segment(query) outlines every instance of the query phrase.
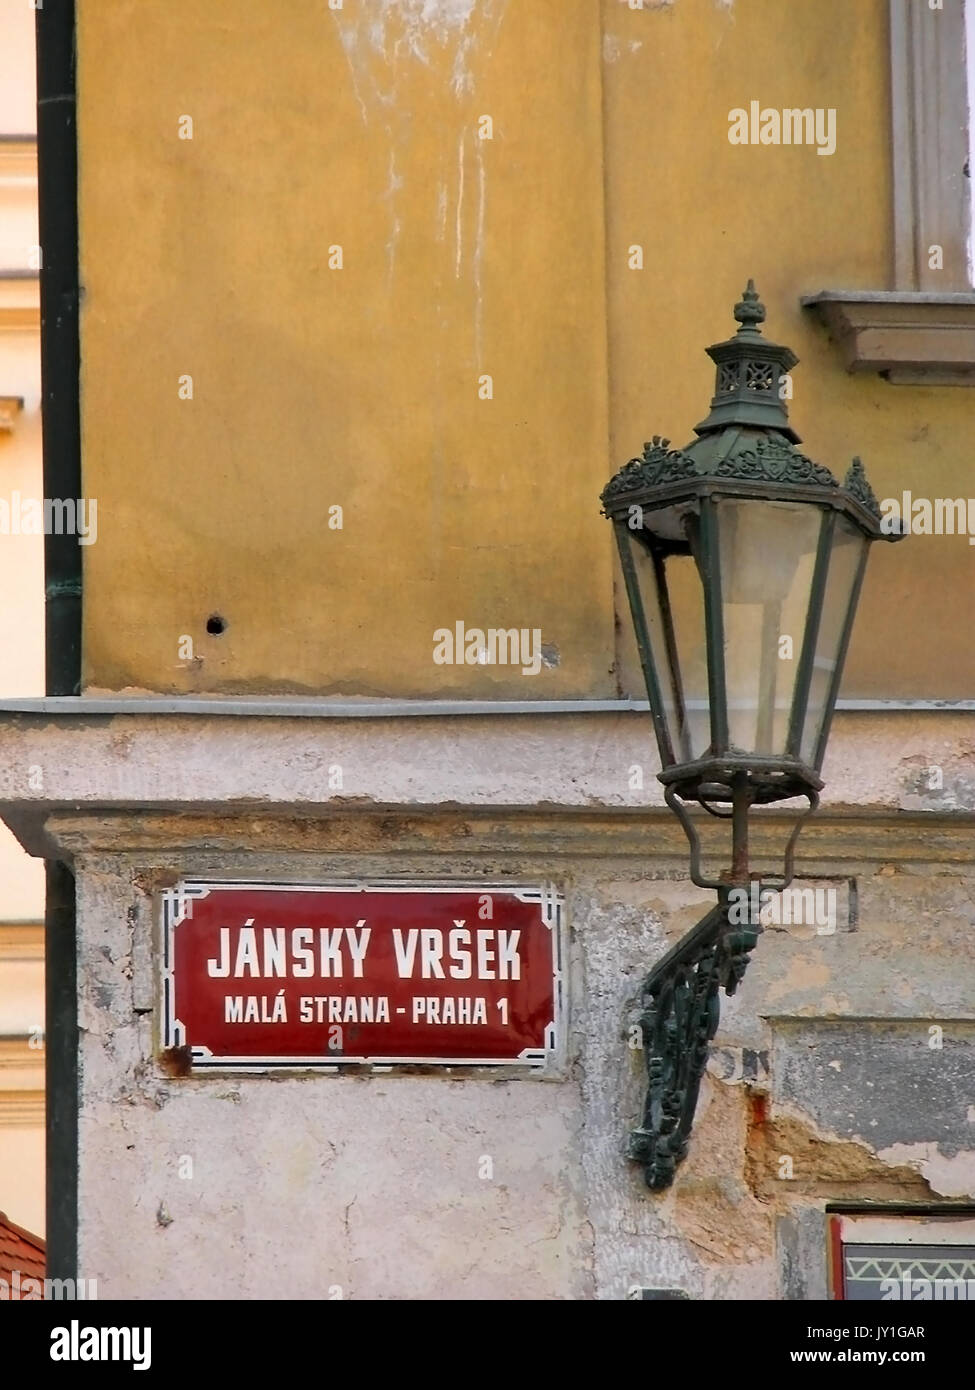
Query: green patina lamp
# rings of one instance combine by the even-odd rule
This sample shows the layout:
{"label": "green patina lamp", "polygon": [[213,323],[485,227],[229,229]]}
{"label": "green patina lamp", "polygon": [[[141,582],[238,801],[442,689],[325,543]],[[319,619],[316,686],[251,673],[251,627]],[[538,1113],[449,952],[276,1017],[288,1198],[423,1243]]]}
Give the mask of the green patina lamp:
{"label": "green patina lamp", "polygon": [[[842,482],[798,450],[799,437],[789,424],[782,383],[798,360],[790,349],[762,337],[764,310],[751,280],[734,312],[739,328],[733,337],[706,349],[716,366],[716,387],[709,414],[683,450],[657,436],[609,482],[602,495],[603,511],[613,523],[659,751],[666,802],[678,815],[691,843],[691,880],[719,892],[719,904],[653,971],[645,984],[643,1026],[651,1085],[643,1127],[632,1135],[630,1154],[644,1162],[649,1186],[667,1186],[686,1147],[709,1040],[718,1025],[718,986],[733,993],[759,931],[756,921],[734,931],[728,916],[731,891],[750,883],[747,832],[750,807],[803,797],[807,815],[818,803],[821,767],[871,540],[900,538],[882,531],[880,508],[857,458]],[[731,865],[715,880],[701,873],[699,837],[688,811],[693,804],[732,821]],[[763,884],[780,889],[789,883],[800,816],[787,843],[783,876]]]}

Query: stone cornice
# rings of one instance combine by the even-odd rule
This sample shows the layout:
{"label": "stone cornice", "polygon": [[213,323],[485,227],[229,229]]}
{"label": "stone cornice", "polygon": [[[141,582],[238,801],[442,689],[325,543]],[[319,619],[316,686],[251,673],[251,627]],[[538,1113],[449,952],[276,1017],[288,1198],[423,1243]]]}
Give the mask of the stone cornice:
{"label": "stone cornice", "polygon": [[14,429],[16,418],[22,411],[24,406],[24,398],[20,396],[0,395],[0,433],[10,433]]}
{"label": "stone cornice", "polygon": [[37,188],[37,143],[36,136],[0,134],[0,189],[11,186],[23,186]]}
{"label": "stone cornice", "polygon": [[975,385],[975,293],[884,292],[825,290],[800,300],[804,307],[811,309],[822,320],[840,351],[848,372],[878,372],[893,384],[926,385]]}
{"label": "stone cornice", "polygon": [[[497,811],[583,808],[625,811],[664,807],[648,716],[609,713],[582,717],[551,715],[541,719],[525,715],[447,718],[314,721],[182,716],[68,717],[5,715],[0,719],[0,815],[10,823],[43,820],[58,810],[101,812],[132,807],[245,814],[461,807]],[[897,815],[907,811],[945,817],[975,814],[972,750],[975,745],[975,714],[968,712],[837,715],[824,767],[823,811]]]}
{"label": "stone cornice", "polygon": [[[189,857],[199,875],[251,877],[255,855],[274,855],[290,873],[320,878],[325,863],[332,874],[369,872],[379,877],[414,872],[417,863],[447,855],[486,869],[572,873],[577,864],[625,865],[630,874],[637,860],[649,877],[687,879],[687,843],[676,819],[665,809],[541,808],[522,812],[435,808],[347,810],[317,808],[244,811],[229,807],[193,812],[132,808],[122,810],[63,811],[49,815],[43,827],[46,840],[62,853],[95,864],[122,855],[146,887],[167,887]],[[820,812],[805,825],[797,849],[796,873],[847,878],[885,864],[894,872],[910,872],[914,866],[939,865],[952,873],[975,877],[975,816],[839,815]],[[785,813],[770,811],[754,816],[750,839],[755,863],[778,862],[791,819]],[[719,822],[699,817],[706,860],[721,860],[724,830]]]}

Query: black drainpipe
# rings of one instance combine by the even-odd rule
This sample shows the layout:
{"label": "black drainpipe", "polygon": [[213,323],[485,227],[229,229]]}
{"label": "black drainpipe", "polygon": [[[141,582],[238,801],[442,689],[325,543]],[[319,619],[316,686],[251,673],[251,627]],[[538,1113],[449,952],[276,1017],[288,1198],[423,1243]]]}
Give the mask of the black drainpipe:
{"label": "black drainpipe", "polygon": [[[40,302],[44,497],[50,499],[81,499],[79,371],[79,307],[74,0],[48,0],[36,10],[39,245],[41,249]],[[46,1016],[47,1274],[53,1279],[77,1278],[78,1160],[78,1056],[75,880],[69,865],[49,860],[46,866]],[[46,690],[49,695],[73,695],[81,692],[81,552],[76,535],[45,535]]]}

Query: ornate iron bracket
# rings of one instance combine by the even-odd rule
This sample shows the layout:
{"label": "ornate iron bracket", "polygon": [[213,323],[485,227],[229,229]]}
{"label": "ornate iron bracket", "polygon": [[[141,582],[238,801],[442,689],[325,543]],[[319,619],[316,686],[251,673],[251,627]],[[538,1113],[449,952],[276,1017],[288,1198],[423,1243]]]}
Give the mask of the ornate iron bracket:
{"label": "ornate iron bracket", "polygon": [[627,1156],[644,1164],[646,1185],[655,1190],[668,1187],[688,1150],[692,1124],[711,1039],[716,1034],[720,1013],[719,988],[732,995],[743,977],[761,928],[755,925],[740,927],[730,925],[727,889],[719,891],[719,903],[654,968],[645,979],[640,1023],[648,1073],[648,1086],[641,1127],[631,1132]]}
{"label": "ornate iron bracket", "polygon": [[[748,813],[755,793],[745,774],[737,773],[730,778],[732,809],[729,816],[732,832],[731,869],[719,880],[706,879],[701,870],[699,835],[675,789],[666,787],[666,801],[678,816],[691,846],[691,881],[718,890],[718,904],[660,960],[644,980],[640,1027],[649,1080],[641,1127],[630,1133],[627,1155],[644,1165],[647,1186],[655,1190],[668,1187],[688,1150],[692,1125],[710,1043],[717,1030],[720,1016],[720,988],[732,996],[743,977],[761,929],[748,907],[744,924],[731,922],[732,895],[747,891],[751,878],[748,867]],[[782,891],[792,881],[795,846],[801,827],[818,804],[818,793],[810,787],[803,790],[809,804],[796,821],[785,848],[783,876],[763,879],[764,886]]]}

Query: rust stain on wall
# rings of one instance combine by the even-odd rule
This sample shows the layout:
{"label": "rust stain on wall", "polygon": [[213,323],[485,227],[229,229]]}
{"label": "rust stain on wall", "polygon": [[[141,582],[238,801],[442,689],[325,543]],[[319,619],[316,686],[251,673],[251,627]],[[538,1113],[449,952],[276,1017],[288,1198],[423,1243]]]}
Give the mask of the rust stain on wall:
{"label": "rust stain on wall", "polygon": [[[749,1189],[761,1200],[771,1202],[781,1208],[797,1197],[818,1197],[830,1200],[854,1198],[858,1201],[902,1201],[910,1199],[931,1202],[934,1193],[921,1175],[908,1165],[887,1165],[866,1145],[837,1139],[817,1131],[812,1124],[795,1116],[765,1112],[764,1107],[752,1109],[745,1140],[744,1171]],[[779,1176],[784,1167],[782,1159],[791,1159],[792,1178]]]}

